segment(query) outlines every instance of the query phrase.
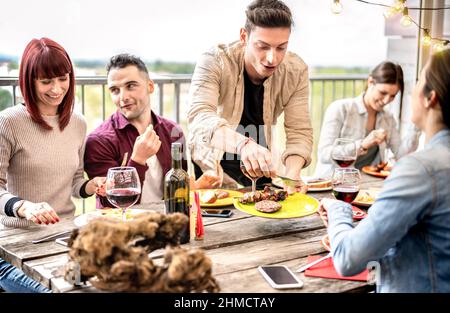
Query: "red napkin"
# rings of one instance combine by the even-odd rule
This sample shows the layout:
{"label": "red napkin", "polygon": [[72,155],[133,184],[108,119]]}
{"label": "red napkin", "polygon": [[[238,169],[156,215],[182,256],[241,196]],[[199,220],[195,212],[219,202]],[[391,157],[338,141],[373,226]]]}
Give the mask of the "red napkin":
{"label": "red napkin", "polygon": [[[336,279],[349,280],[358,281],[362,281],[367,282],[369,273],[367,269],[357,275],[346,277],[339,275],[336,271],[333,263],[332,258],[328,258],[311,267],[305,271],[305,276],[312,277],[316,277]],[[307,262],[310,263],[320,258],[322,256],[308,256]]]}
{"label": "red napkin", "polygon": [[352,206],[353,215],[353,219],[358,220],[364,219],[367,215],[368,214],[359,208],[354,206]]}

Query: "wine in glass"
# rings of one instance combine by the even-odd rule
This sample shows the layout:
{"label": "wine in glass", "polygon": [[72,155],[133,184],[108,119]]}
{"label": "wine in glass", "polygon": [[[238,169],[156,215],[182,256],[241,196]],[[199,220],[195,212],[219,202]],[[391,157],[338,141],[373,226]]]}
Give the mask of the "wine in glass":
{"label": "wine in glass", "polygon": [[242,160],[240,162],[240,168],[242,172],[245,176],[251,180],[252,184],[252,192],[253,194],[256,190],[256,181],[262,176],[252,176],[247,170]]}
{"label": "wine in glass", "polygon": [[338,138],[334,141],[331,153],[331,158],[339,167],[344,168],[351,167],[356,160],[357,156],[357,151],[355,141],[351,139],[345,138]]}
{"label": "wine in glass", "polygon": [[332,178],[332,187],[333,193],[336,199],[349,203],[351,203],[356,197],[359,191],[360,187],[360,180],[361,178],[359,170],[354,168],[335,168]]}
{"label": "wine in glass", "polygon": [[108,169],[105,188],[106,190],[106,195],[109,202],[122,211],[122,220],[126,222],[126,210],[137,202],[141,193],[141,187],[138,173],[134,167],[116,167]]}

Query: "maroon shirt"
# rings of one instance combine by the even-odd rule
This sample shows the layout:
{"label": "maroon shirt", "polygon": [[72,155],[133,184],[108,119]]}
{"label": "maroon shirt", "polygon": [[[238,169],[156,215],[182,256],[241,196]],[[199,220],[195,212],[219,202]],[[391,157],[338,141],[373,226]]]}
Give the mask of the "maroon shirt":
{"label": "maroon shirt", "polygon": [[[112,167],[117,167],[121,165],[125,152],[128,152],[128,166],[136,167],[142,186],[148,166],[134,162],[131,158],[134,144],[136,139],[139,135],[138,131],[118,110],[87,136],[84,160],[84,168],[90,179],[99,176],[106,177],[108,169]],[[172,142],[181,142],[184,149],[183,155],[185,156],[185,139],[181,127],[174,122],[157,115],[153,111],[151,112],[153,127],[161,142],[161,146],[156,155],[162,168],[163,176],[171,169],[171,146]],[[97,208],[106,207],[115,207],[108,202],[106,198],[97,196]],[[187,170],[187,163],[184,156],[183,169]]]}

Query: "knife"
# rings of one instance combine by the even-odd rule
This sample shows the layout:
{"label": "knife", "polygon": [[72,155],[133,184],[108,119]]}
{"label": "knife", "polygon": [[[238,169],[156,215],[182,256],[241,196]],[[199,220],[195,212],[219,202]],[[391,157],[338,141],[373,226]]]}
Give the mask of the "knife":
{"label": "knife", "polygon": [[284,185],[290,187],[300,187],[306,184],[301,180],[297,180],[289,178],[284,176],[278,175],[276,175],[277,177],[281,179]]}

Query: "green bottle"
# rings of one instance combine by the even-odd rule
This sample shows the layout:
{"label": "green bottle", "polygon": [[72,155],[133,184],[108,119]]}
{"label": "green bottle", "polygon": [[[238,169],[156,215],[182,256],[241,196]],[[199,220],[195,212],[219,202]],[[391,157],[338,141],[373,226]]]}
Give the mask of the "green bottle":
{"label": "green bottle", "polygon": [[[190,200],[189,175],[182,167],[182,153],[181,149],[182,147],[181,143],[174,142],[171,147],[172,167],[165,176],[164,183],[164,190],[165,212],[167,214],[175,213],[177,212],[185,214],[189,219]],[[190,232],[189,221],[181,233],[180,242],[181,244],[188,243],[190,239]]]}

